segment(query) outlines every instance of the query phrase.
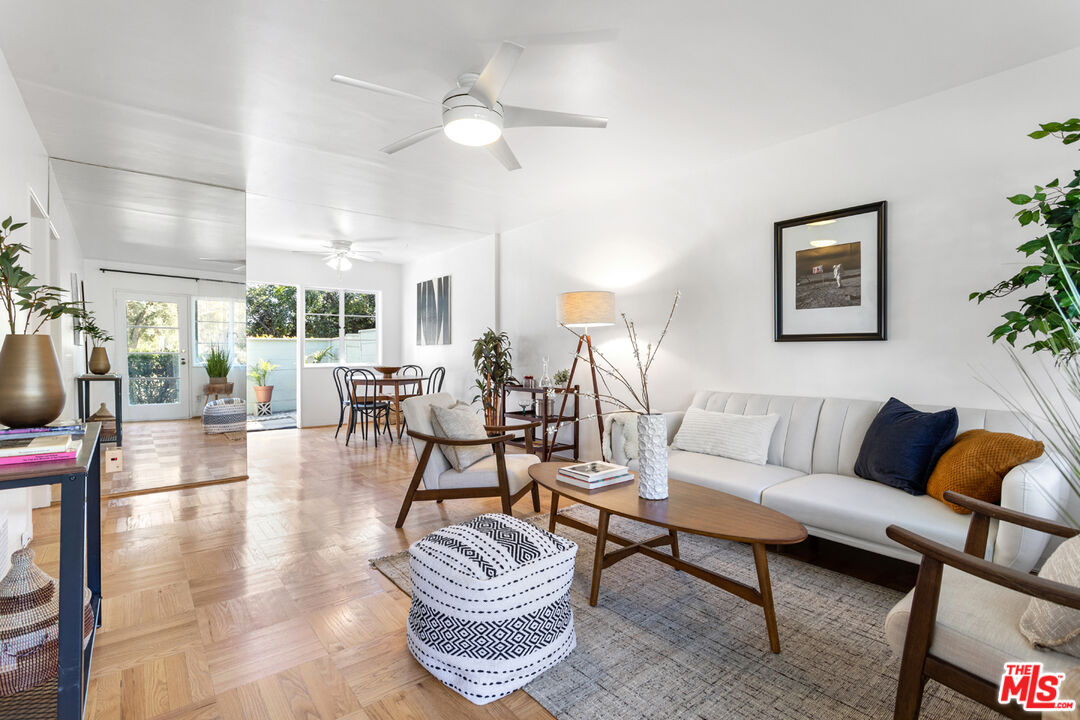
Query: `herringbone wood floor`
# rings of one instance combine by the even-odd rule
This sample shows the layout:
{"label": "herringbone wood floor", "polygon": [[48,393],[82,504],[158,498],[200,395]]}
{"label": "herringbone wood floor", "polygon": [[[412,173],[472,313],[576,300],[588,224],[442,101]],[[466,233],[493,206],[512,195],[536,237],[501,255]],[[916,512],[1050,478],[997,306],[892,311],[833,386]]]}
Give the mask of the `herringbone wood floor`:
{"label": "herringbone wood floor", "polygon": [[[551,718],[541,706],[520,691],[497,703],[477,708],[445,688],[413,660],[403,641],[409,599],[367,564],[370,558],[402,550],[429,531],[500,507],[497,500],[464,500],[415,504],[403,531],[392,527],[415,462],[411,449],[401,444],[374,446],[333,440],[333,428],[251,433],[248,441],[249,481],[241,483],[112,500],[103,509],[104,623],[97,640],[87,711],[90,720],[378,720],[424,718]],[[57,509],[35,511],[35,549],[43,569],[55,575],[58,561]],[[514,509],[532,510],[526,497]]]}

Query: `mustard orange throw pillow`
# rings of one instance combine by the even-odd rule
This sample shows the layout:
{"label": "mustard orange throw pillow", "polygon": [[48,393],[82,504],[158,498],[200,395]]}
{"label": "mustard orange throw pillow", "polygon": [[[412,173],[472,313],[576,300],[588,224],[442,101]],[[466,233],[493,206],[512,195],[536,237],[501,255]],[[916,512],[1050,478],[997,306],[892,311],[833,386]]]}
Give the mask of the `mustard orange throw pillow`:
{"label": "mustard orange throw pillow", "polygon": [[927,494],[945,503],[957,513],[968,514],[969,510],[944,500],[944,492],[949,490],[991,503],[1000,503],[1002,482],[1005,475],[1016,466],[1039,457],[1044,451],[1044,443],[1009,433],[996,433],[981,429],[973,429],[960,434],[940,458],[929,479],[927,486]]}

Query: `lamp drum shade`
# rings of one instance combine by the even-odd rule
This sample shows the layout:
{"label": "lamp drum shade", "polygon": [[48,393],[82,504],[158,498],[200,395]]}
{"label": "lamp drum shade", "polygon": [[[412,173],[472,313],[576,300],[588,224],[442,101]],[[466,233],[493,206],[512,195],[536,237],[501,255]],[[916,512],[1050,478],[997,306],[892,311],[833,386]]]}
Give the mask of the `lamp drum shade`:
{"label": "lamp drum shade", "polygon": [[559,324],[569,327],[590,327],[609,326],[615,324],[615,314],[614,293],[605,291],[577,291],[560,294],[557,301],[557,312]]}

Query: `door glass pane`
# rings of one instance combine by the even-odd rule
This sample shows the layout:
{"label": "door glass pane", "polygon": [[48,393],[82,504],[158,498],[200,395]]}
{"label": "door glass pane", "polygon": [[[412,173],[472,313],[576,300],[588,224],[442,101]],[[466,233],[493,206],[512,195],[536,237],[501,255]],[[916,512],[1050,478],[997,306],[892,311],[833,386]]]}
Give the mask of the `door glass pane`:
{"label": "door glass pane", "polygon": [[180,401],[180,354],[181,338],[179,324],[179,307],[177,303],[154,301],[126,301],[127,333],[128,397],[130,405],[175,404]]}

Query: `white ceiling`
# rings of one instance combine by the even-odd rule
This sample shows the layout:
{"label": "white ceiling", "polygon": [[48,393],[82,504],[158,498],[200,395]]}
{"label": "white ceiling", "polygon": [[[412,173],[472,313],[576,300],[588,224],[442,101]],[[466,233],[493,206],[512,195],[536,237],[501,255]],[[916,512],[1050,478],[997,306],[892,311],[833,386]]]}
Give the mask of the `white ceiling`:
{"label": "white ceiling", "polygon": [[[770,0],[750,2],[623,0],[454,0],[382,0],[107,2],[1,0],[0,43],[50,155],[247,190],[249,241],[257,245],[315,248],[329,236],[366,240],[397,260],[518,225],[646,183],[713,167],[728,158],[1076,47],[1080,5],[1074,0],[1046,0],[1032,13],[1012,0],[909,0],[889,3],[860,0]],[[502,38],[527,46],[502,98],[512,104],[610,116],[607,130],[537,128],[508,130],[507,137],[525,169],[508,174],[484,151],[454,145],[439,136],[389,157],[377,152],[386,143],[438,122],[437,108],[330,83],[331,74],[341,73],[438,99],[462,71],[479,70]],[[69,201],[95,194],[106,209],[124,201],[79,184],[94,179],[64,172],[61,187]],[[87,234],[97,210],[73,213],[80,236]]]}

